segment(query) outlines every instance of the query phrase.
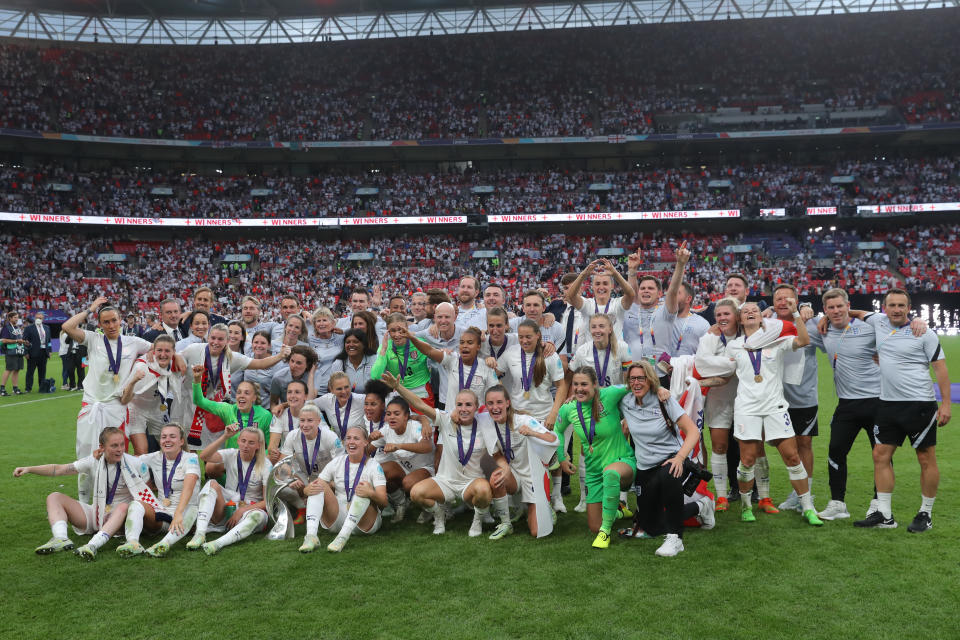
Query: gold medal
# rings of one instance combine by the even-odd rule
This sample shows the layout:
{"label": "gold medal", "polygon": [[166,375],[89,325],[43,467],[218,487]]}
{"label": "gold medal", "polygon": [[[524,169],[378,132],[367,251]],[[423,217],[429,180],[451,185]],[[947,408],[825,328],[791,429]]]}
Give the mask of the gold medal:
{"label": "gold medal", "polygon": [[164,507],[169,507],[171,504],[171,500],[168,498],[163,498],[162,502]]}
{"label": "gold medal", "polygon": [[112,506],[111,504],[107,504],[106,506],[105,504],[105,513],[108,514],[112,511]]}
{"label": "gold medal", "polygon": [[594,450],[592,445],[590,445],[588,450],[590,451],[588,452],[592,454]]}
{"label": "gold medal", "polygon": [[119,378],[118,374],[113,374],[112,379],[113,379],[113,383],[115,384],[119,382]]}
{"label": "gold medal", "polygon": [[754,377],[755,382],[759,383],[762,382],[763,378],[762,375],[758,374]]}
{"label": "gold medal", "polygon": [[524,399],[529,399],[530,397],[530,393],[529,391],[525,391],[523,395]]}

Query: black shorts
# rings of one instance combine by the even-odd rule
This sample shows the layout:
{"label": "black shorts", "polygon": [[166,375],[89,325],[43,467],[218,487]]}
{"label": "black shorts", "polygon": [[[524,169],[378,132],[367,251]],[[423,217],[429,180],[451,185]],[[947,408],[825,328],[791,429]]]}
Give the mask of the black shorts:
{"label": "black shorts", "polygon": [[910,442],[914,449],[922,449],[936,445],[938,404],[934,401],[884,401],[880,400],[874,428],[874,438],[878,444],[901,446],[905,438],[909,438]]}
{"label": "black shorts", "polygon": [[788,410],[793,429],[797,436],[818,436],[818,406],[813,407],[791,408]]}
{"label": "black shorts", "polygon": [[5,356],[5,371],[19,371],[24,368],[23,355],[11,355],[9,354]]}
{"label": "black shorts", "polygon": [[864,429],[868,436],[873,447],[874,441],[874,427],[880,404],[879,398],[845,399],[839,399],[830,424],[831,432],[848,433]]}

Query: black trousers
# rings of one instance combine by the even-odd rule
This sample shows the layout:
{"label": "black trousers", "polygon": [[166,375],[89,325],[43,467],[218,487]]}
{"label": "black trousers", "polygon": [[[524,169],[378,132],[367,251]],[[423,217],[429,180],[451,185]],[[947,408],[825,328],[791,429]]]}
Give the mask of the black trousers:
{"label": "black trousers", "polygon": [[877,397],[866,399],[840,399],[832,419],[828,455],[828,476],[832,500],[844,501],[847,481],[847,457],[861,429],[865,432],[871,448],[875,445],[873,428],[876,423],[876,414],[881,402]]}
{"label": "black trousers", "polygon": [[25,385],[25,391],[29,392],[32,389],[34,372],[36,370],[38,374],[38,381],[41,382],[46,378],[47,357],[42,357],[40,358],[28,358],[27,363],[27,369]]}
{"label": "black trousers", "polygon": [[61,356],[62,374],[61,386],[75,387],[75,374],[74,355],[68,353]]}
{"label": "black trousers", "polygon": [[637,471],[637,483],[638,487],[636,521],[644,531],[653,536],[669,533],[673,533],[682,536],[685,517],[684,497],[681,479],[673,477],[666,466],[657,466],[650,469]]}

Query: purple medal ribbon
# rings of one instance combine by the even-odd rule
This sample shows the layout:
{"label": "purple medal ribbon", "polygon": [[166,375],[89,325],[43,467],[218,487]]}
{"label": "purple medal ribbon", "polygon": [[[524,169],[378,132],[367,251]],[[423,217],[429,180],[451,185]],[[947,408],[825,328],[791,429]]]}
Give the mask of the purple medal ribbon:
{"label": "purple medal ribbon", "polygon": [[105,504],[110,505],[112,504],[118,485],[121,474],[121,466],[119,462],[116,465],[116,475],[111,488],[109,484],[109,475],[108,478],[108,485],[106,489],[106,499]]}
{"label": "purple medal ribbon", "polygon": [[115,375],[119,375],[122,353],[122,338],[118,335],[117,342],[118,341],[116,359],[114,357],[110,343],[106,336],[103,337],[109,364],[109,370]]}
{"label": "purple medal ribbon", "polygon": [[164,495],[163,498],[169,498],[172,493],[172,484],[176,470],[181,460],[182,452],[178,453],[177,457],[173,463],[169,475],[167,473],[167,459],[163,455],[162,474],[162,482]]}
{"label": "purple medal ribbon", "polygon": [[381,431],[383,427],[385,420],[385,415],[380,420],[379,424],[377,428],[373,428],[373,420],[368,420],[368,434],[372,433],[375,431]]}
{"label": "purple medal ribbon", "polygon": [[527,369],[526,358],[526,354],[521,347],[521,383],[525,392],[529,392],[532,385],[533,373],[534,366],[532,361],[529,370]]}
{"label": "purple medal ribbon", "polygon": [[[725,336],[721,330],[721,332],[719,338],[723,345],[726,346],[727,344],[727,340]],[[734,339],[736,339],[740,337],[740,330],[738,329],[737,333]]]}
{"label": "purple medal ribbon", "polygon": [[515,454],[512,449],[511,442],[511,435],[509,427],[505,426],[505,430],[506,434],[505,438],[501,436],[499,425],[494,423],[496,433],[505,457],[509,464],[515,458]]}
{"label": "purple medal ribbon", "polygon": [[[610,304],[612,300],[608,300],[608,301],[605,306],[603,313],[606,314],[610,311],[609,310]],[[595,314],[599,314],[600,313],[598,304],[596,300],[597,299],[594,299],[595,307]]]}
{"label": "purple medal ribbon", "polygon": [[470,371],[465,384],[464,379],[464,368],[462,359],[459,360],[459,390],[469,389],[472,383],[477,367],[478,359],[476,358],[471,366]]}
{"label": "purple medal ribbon", "polygon": [[410,344],[409,339],[404,346],[404,355],[402,364],[400,361],[400,357],[395,344],[392,344],[392,348],[395,356],[397,358],[398,364],[399,380],[402,381],[408,368],[408,362],[410,350]]}
{"label": "purple medal ribbon", "polygon": [[593,349],[593,355],[596,373],[601,386],[604,384],[609,363],[611,351],[612,350],[609,344],[607,348],[602,369],[600,367],[598,350],[594,344]]}
{"label": "purple medal ribbon", "polygon": [[294,431],[294,427],[292,417],[292,413],[290,409],[287,410],[288,424],[288,432]]}
{"label": "purple medal ribbon", "polygon": [[762,360],[762,349],[758,350],[747,350],[747,354],[750,359],[756,377],[760,375],[760,371]]}
{"label": "purple medal ribbon", "polygon": [[344,439],[347,428],[349,425],[349,418],[351,414],[352,393],[346,404],[344,411],[344,418],[341,419],[339,400],[334,399],[335,410],[335,414],[341,439]]}
{"label": "purple medal ribbon", "polygon": [[255,465],[253,460],[250,463],[244,476],[242,469],[242,460],[238,451],[237,460],[238,473],[237,484],[237,489],[240,495],[240,501],[244,503],[247,488],[251,478],[251,473]]}
{"label": "purple medal ribbon", "polygon": [[242,428],[246,428],[251,427],[254,423],[254,407],[252,405],[248,416],[246,425],[243,420],[243,414],[241,413],[239,408],[237,408],[237,414],[238,422]]}
{"label": "purple medal ribbon", "polygon": [[492,356],[498,359],[502,356],[507,347],[509,341],[507,339],[504,335],[504,342],[498,352],[494,347],[492,343],[492,339],[488,337],[488,343],[490,350]]}
{"label": "purple medal ribbon", "polygon": [[[587,429],[587,422],[584,417],[582,403],[578,401],[576,404],[578,415],[587,441],[588,447],[590,447],[592,452],[592,444],[595,438],[596,432],[596,423],[593,416],[592,411],[591,411],[589,423],[589,432]],[[595,397],[594,401],[598,401]]]}
{"label": "purple medal ribbon", "polygon": [[314,466],[321,443],[321,438],[319,432],[316,435],[312,454],[308,459],[307,452],[307,441],[305,436],[301,431],[301,439],[303,451],[303,455],[307,473],[310,474],[314,472]]}
{"label": "purple medal ribbon", "polygon": [[213,368],[209,345],[205,348],[205,366],[208,376],[208,389],[204,389],[205,393],[210,389],[216,389],[221,382],[222,368],[224,358],[224,354],[222,351],[218,359],[215,381],[210,387],[210,381],[213,376]]}
{"label": "purple medal ribbon", "polygon": [[349,477],[350,479],[350,463],[349,456],[345,456],[345,463],[344,484],[348,503],[352,501],[366,462],[367,457],[365,453],[360,462],[351,487]]}
{"label": "purple medal ribbon", "polygon": [[463,447],[462,428],[463,427],[457,428],[458,456],[461,465],[464,466],[468,463],[473,453],[475,445],[477,433],[477,420],[473,419],[472,430],[469,448],[465,455]]}

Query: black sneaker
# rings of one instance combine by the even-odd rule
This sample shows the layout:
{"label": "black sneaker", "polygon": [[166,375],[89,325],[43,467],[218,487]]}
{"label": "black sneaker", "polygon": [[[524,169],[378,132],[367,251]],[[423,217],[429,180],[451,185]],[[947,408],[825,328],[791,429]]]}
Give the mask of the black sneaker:
{"label": "black sneaker", "polygon": [[727,498],[728,502],[737,502],[741,499],[740,497],[740,493],[738,489],[731,489],[728,494]]}
{"label": "black sneaker", "polygon": [[926,511],[919,511],[907,529],[911,533],[920,533],[928,530],[932,528],[931,516]]}
{"label": "black sneaker", "polygon": [[16,395],[21,395],[24,393],[17,387],[13,387],[13,394]]}
{"label": "black sneaker", "polygon": [[893,517],[887,518],[878,510],[868,515],[865,519],[853,522],[855,527],[866,528],[877,528],[890,529],[897,528],[898,524]]}
{"label": "black sneaker", "polygon": [[0,397],[6,397],[10,395],[7,391],[5,387],[0,387]]}

